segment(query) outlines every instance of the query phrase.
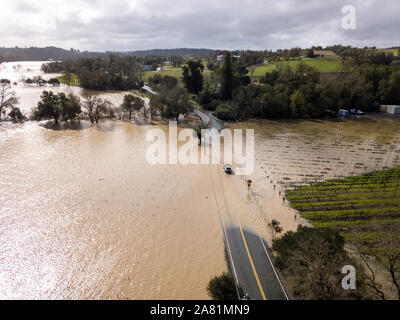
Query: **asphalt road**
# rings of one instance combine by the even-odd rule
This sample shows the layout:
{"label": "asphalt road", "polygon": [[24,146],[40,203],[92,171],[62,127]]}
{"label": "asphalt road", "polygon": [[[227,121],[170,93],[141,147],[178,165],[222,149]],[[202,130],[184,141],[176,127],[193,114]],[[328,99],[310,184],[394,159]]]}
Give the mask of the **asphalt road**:
{"label": "asphalt road", "polygon": [[[237,283],[243,290],[247,298],[257,300],[288,300],[288,297],[281,283],[278,275],[274,267],[272,258],[273,256],[268,245],[260,236],[247,229],[246,226],[242,226],[239,220],[231,214],[228,203],[226,199],[222,182],[225,177],[221,166],[210,165],[210,177],[216,205],[224,235],[225,246],[228,265]],[[203,124],[206,128],[218,130],[217,135],[222,129],[222,124],[209,112],[196,108],[195,112],[202,120]]]}
{"label": "asphalt road", "polygon": [[196,108],[195,114],[196,114],[201,118],[203,123],[206,128],[212,129],[216,129],[219,131],[221,131],[222,127],[222,125],[210,112],[202,110],[198,108]]}
{"label": "asphalt road", "polygon": [[244,292],[250,299],[261,300],[286,300],[288,299],[280,283],[280,280],[275,272],[274,267],[270,259],[272,255],[269,251],[268,247],[264,240],[259,236],[239,226],[233,228],[227,229],[227,237],[230,245],[233,263],[235,266],[237,279]]}
{"label": "asphalt road", "polygon": [[[263,240],[259,234],[256,234],[242,225],[238,218],[233,215],[229,207],[229,203],[226,199],[222,179],[226,178],[221,166],[210,165],[210,177],[216,205],[224,235],[225,246],[228,265],[236,281],[247,295],[249,299],[262,300],[288,300],[288,297],[281,283],[273,264],[273,256],[267,243]],[[208,117],[208,128],[221,130],[222,126],[212,115],[199,109],[198,114],[201,118]]]}

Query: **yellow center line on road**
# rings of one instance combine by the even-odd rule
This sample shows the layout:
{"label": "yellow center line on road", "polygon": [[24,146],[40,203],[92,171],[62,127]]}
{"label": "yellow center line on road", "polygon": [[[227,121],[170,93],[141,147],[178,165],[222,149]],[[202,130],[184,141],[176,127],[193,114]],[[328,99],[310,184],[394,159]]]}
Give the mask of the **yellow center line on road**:
{"label": "yellow center line on road", "polygon": [[238,219],[241,234],[242,236],[243,242],[245,246],[249,259],[251,265],[258,285],[262,296],[263,298],[263,300],[267,300],[266,296],[261,285],[258,275],[249,250],[245,237],[240,221]]}

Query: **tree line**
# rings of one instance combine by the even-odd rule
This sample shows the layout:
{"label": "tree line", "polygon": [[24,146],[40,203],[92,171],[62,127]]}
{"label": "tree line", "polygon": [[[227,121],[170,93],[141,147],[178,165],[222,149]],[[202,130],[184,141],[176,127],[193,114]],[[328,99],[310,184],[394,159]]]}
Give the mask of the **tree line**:
{"label": "tree line", "polygon": [[381,104],[400,104],[400,69],[392,63],[397,61],[393,55],[380,52],[364,50],[362,57],[353,55],[349,58],[345,58],[351,66],[345,72],[335,75],[325,75],[302,62],[294,68],[278,65],[276,70],[267,73],[260,79],[259,83],[251,83],[246,66],[239,60],[232,59],[231,54],[226,51],[224,61],[214,72],[214,80],[205,81],[203,73],[204,67],[200,61],[189,61],[183,69],[182,81],[188,92],[195,95],[199,103],[209,110],[215,110],[217,117],[223,120],[235,120],[253,118],[266,118],[270,119],[291,118],[318,118],[330,113],[336,113],[340,108],[353,109],[359,109],[363,111],[378,111]]}
{"label": "tree line", "polygon": [[[39,121],[42,120],[53,120],[56,125],[61,121],[68,122],[83,118],[87,118],[92,124],[98,124],[101,119],[105,117],[114,117],[117,110],[108,100],[100,98],[98,95],[88,91],[84,91],[80,97],[72,93],[68,95],[61,93],[56,94],[50,91],[45,90],[42,94],[37,106],[32,109],[31,120]],[[119,107],[120,111],[129,112],[129,118],[131,121],[132,112],[135,111],[145,110],[145,104],[143,99],[133,94],[125,94],[123,103]]]}
{"label": "tree line", "polygon": [[89,90],[128,90],[139,89],[143,84],[142,77],[142,69],[144,65],[149,65],[153,71],[159,66],[168,61],[175,67],[180,67],[184,62],[184,58],[177,56],[166,57],[162,56],[145,56],[141,57],[123,56],[113,54],[105,57],[79,59],[44,63],[41,68],[44,73],[63,73],[62,81],[67,85],[71,85],[74,78],[78,78],[80,87]]}
{"label": "tree line", "polygon": [[101,57],[93,59],[89,58],[85,59],[69,60],[61,62],[53,62],[42,65],[43,72],[57,73],[64,73],[63,80],[67,85],[71,85],[71,81],[74,76],[78,78],[81,87],[88,90],[128,90],[140,88],[143,84],[140,78],[141,68],[140,58],[130,57],[121,57],[117,55],[112,55],[105,57]]}
{"label": "tree line", "polygon": [[[226,52],[223,61],[215,62],[210,57],[208,62],[194,59],[188,59],[183,66],[181,80],[186,93],[181,90],[179,81],[170,76],[163,77],[156,73],[149,81],[156,91],[160,92],[159,97],[153,97],[153,105],[161,105],[156,100],[164,99],[164,109],[157,108],[163,116],[176,114],[175,109],[187,110],[183,103],[173,107],[170,99],[175,95],[180,99],[187,94],[207,109],[215,112],[221,120],[241,120],[252,118],[280,119],[285,118],[318,118],[335,113],[340,109],[359,109],[363,111],[378,111],[381,104],[400,104],[400,70],[398,66],[399,59],[392,54],[370,48],[361,49],[349,47],[336,46],[332,47],[342,58],[343,73],[332,75],[322,74],[308,65],[300,63],[294,68],[278,64],[276,70],[267,73],[257,82],[252,82],[247,65],[261,61],[261,57],[275,59],[294,59],[300,55],[314,55],[314,50],[323,49],[318,47],[307,49],[295,48],[273,52],[267,51],[254,52],[250,51]],[[86,89],[105,90],[122,90],[137,89],[141,87],[141,67],[145,61],[152,62],[149,58],[110,56],[106,58],[88,59],[52,63],[42,68],[53,72],[62,70],[67,81],[74,75],[78,76],[81,86]],[[153,63],[160,63],[163,59],[159,57]],[[211,57],[221,52],[217,51]],[[161,88],[166,85],[169,89]],[[206,67],[209,72],[205,74]],[[173,88],[173,92],[167,92]]]}

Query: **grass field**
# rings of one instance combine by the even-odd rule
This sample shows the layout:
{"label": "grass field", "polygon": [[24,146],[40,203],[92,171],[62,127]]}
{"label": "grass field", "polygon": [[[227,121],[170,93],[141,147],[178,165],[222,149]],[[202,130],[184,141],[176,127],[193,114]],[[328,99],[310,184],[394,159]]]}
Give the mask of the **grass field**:
{"label": "grass field", "polygon": [[258,78],[265,75],[267,72],[271,72],[274,70],[276,70],[278,65],[282,65],[283,66],[288,65],[293,68],[296,68],[301,62],[316,69],[322,73],[328,73],[341,72],[342,68],[341,67],[341,61],[338,59],[304,59],[302,60],[297,60],[284,62],[272,63],[268,63],[261,66],[251,67],[249,74],[254,78]]}
{"label": "grass field", "polygon": [[314,50],[314,54],[317,55],[324,55],[325,57],[336,58],[338,57],[333,51],[329,50]]}
{"label": "grass field", "polygon": [[179,78],[182,76],[182,68],[180,67],[164,66],[162,70],[158,72],[152,71],[147,71],[142,74],[142,79],[144,82],[148,82],[150,78],[157,74],[161,75],[162,76],[170,76],[174,77]]}
{"label": "grass field", "polygon": [[[142,79],[144,82],[148,82],[149,78],[154,76],[154,75],[158,74],[162,76],[170,76],[175,77],[179,79],[181,79],[182,75],[182,71],[183,71],[181,67],[176,68],[171,66],[165,66],[161,71],[157,72],[151,71],[147,71],[142,74]],[[207,69],[205,67],[203,74],[206,75],[212,73]]]}
{"label": "grass field", "polygon": [[150,98],[150,95],[147,94],[139,91],[140,90],[132,90],[130,91],[140,97],[145,98]]}
{"label": "grass field", "polygon": [[391,53],[395,56],[399,56],[399,52],[400,50],[398,49],[382,49],[377,51],[382,51],[386,53]]}
{"label": "grass field", "polygon": [[314,226],[322,228],[330,228],[340,231],[346,241],[357,243],[359,239],[373,244],[379,237],[400,234],[400,168],[379,171],[358,176],[330,180],[320,183],[314,183],[308,186],[302,186],[286,192],[286,196],[292,207],[298,210],[304,218],[308,219]]}
{"label": "grass field", "polygon": [[182,74],[182,71],[178,71],[168,70],[166,71],[161,71],[157,72],[147,71],[142,74],[142,79],[144,82],[148,82],[149,78],[153,77],[154,75],[158,74],[162,76],[170,76],[178,78],[180,78]]}
{"label": "grass field", "polygon": [[62,76],[57,78],[60,82],[60,83],[73,86],[80,86],[79,78],[74,74],[71,74],[71,79],[70,83],[67,82],[65,78],[65,76]]}

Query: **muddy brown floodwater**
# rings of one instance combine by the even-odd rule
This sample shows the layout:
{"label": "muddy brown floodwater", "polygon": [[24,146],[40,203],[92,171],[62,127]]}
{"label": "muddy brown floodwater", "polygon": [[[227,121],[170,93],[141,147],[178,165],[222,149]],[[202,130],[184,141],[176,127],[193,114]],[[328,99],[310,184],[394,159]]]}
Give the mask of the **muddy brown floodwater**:
{"label": "muddy brown floodwater", "polygon": [[1,132],[0,149],[0,298],[123,299],[184,299],[207,298],[205,288],[210,277],[225,270],[225,265],[221,229],[211,196],[208,167],[178,166],[151,166],[146,163],[145,133],[150,127],[109,121],[101,123],[99,127],[78,130],[54,131],[29,123]]}
{"label": "muddy brown floodwater", "polygon": [[[281,200],[284,190],[296,184],[398,165],[400,118],[364,118],[339,122],[327,121],[277,121],[249,122],[232,127],[255,128],[256,169],[250,177],[227,176],[221,171],[222,166],[192,165],[187,166],[177,165],[153,166],[147,164],[145,136],[148,130],[156,127],[168,131],[165,125],[141,125],[119,121],[105,121],[94,127],[83,121],[72,130],[58,130],[46,129],[43,123],[27,122],[23,124],[0,123],[0,298],[47,299],[207,299],[206,287],[210,278],[226,270],[223,241],[217,202],[230,214],[230,223],[235,224],[239,220],[244,227],[259,233],[267,240],[271,241],[266,224],[272,219],[279,220],[286,231],[295,229],[301,220],[294,220],[294,212]],[[19,83],[16,90],[26,111],[36,102],[43,88],[23,88]],[[250,178],[254,183],[248,192],[246,180]],[[70,90],[64,86],[57,90]],[[4,79],[4,67],[0,74]]]}
{"label": "muddy brown floodwater", "polygon": [[[66,94],[72,93],[77,95],[81,95],[83,89],[77,87],[62,85],[56,87],[48,86],[48,85],[40,87],[36,85],[24,85],[22,81],[23,77],[31,79],[36,76],[41,76],[43,79],[48,80],[55,77],[61,76],[61,74],[46,74],[41,71],[41,65],[47,61],[39,62],[18,62],[4,63],[0,64],[0,79],[8,79],[11,81],[12,89],[16,94],[19,99],[19,107],[24,114],[29,115],[32,107],[36,107],[43,90],[53,91],[54,93],[58,93],[62,92]],[[101,98],[109,100],[113,106],[118,107],[123,101],[124,92],[116,92],[106,91],[104,92],[97,92]]]}

